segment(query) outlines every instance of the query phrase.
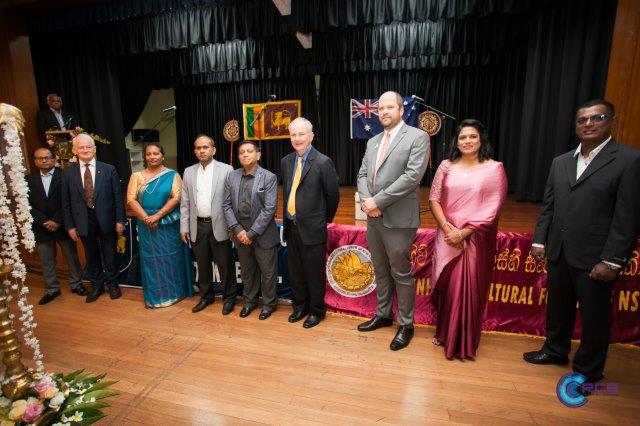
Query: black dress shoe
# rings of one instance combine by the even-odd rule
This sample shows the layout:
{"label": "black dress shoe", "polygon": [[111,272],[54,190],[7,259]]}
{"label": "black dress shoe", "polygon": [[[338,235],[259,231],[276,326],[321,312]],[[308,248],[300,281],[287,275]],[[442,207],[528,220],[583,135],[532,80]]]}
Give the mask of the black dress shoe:
{"label": "black dress shoe", "polygon": [[203,310],[204,308],[213,303],[213,300],[208,300],[202,299],[192,308],[192,312],[195,313],[196,313]]}
{"label": "black dress shoe", "polygon": [[88,293],[87,289],[81,284],[80,283],[77,287],[71,290],[74,293],[80,296],[86,296]]}
{"label": "black dress shoe", "polygon": [[113,300],[120,298],[122,295],[122,293],[118,285],[109,285],[108,287],[110,298]]}
{"label": "black dress shoe", "polygon": [[382,327],[388,327],[392,325],[392,319],[375,316],[375,317],[357,326],[357,330],[363,332],[372,331]]}
{"label": "black dress shoe", "polygon": [[44,305],[52,301],[57,297],[61,295],[61,292],[58,290],[51,293],[45,293],[38,303],[40,305]]}
{"label": "black dress shoe", "polygon": [[266,310],[262,310],[260,314],[259,315],[259,320],[265,320],[270,317],[273,311]]}
{"label": "black dress shoe", "polygon": [[324,317],[319,315],[310,314],[304,322],[303,327],[308,329],[314,327],[318,325]]}
{"label": "black dress shoe", "polygon": [[87,303],[91,303],[97,300],[100,296],[100,295],[104,293],[104,289],[103,285],[98,285],[100,286],[92,286],[91,290],[87,296],[85,302]]}
{"label": "black dress shoe", "polygon": [[248,307],[244,306],[240,312],[239,316],[242,318],[244,318],[250,315],[250,313],[256,308],[254,307]]}
{"label": "black dress shoe", "polygon": [[568,357],[562,357],[548,354],[541,350],[537,351],[527,352],[523,354],[523,359],[527,362],[534,364],[550,364],[565,365],[569,363]]}
{"label": "black dress shoe", "polygon": [[234,309],[234,307],[235,301],[225,301],[223,305],[222,312],[223,315],[227,315],[233,311]]}
{"label": "black dress shoe", "polygon": [[414,333],[414,328],[409,326],[400,326],[394,338],[390,344],[390,349],[394,351],[400,350],[408,345],[412,338]]}
{"label": "black dress shoe", "polygon": [[293,323],[297,322],[301,320],[306,316],[309,314],[305,311],[295,311],[289,316],[288,321],[288,322]]}

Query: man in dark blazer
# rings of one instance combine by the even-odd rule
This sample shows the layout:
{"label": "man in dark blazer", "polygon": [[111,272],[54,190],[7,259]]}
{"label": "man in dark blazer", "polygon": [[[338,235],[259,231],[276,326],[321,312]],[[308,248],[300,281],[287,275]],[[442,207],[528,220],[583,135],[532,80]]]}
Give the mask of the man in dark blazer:
{"label": "man in dark blazer", "polygon": [[240,263],[243,286],[244,305],[239,316],[245,318],[258,306],[258,297],[261,289],[263,304],[259,319],[266,320],[276,308],[277,302],[278,257],[277,246],[281,241],[275,221],[277,198],[277,176],[257,165],[261,155],[259,146],[254,141],[243,141],[238,147],[238,158],[242,167],[233,171],[226,180],[223,205],[225,220],[234,240],[237,250]]}
{"label": "man in dark blazer", "polygon": [[65,170],[63,174],[62,196],[65,225],[72,240],[77,241],[80,237],[84,247],[86,259],[86,278],[92,281],[92,286],[86,299],[87,304],[94,301],[104,292],[105,283],[113,300],[122,296],[117,281],[117,271],[115,265],[115,259],[117,234],[121,235],[125,229],[125,213],[120,180],[114,166],[95,160],[96,150],[94,141],[89,134],[82,133],[73,138],[73,152],[79,161]]}
{"label": "man in dark blazer", "polygon": [[525,361],[536,364],[567,364],[578,301],[582,322],[582,333],[580,345],[573,358],[573,370],[585,376],[588,382],[596,382],[602,379],[607,355],[611,329],[611,307],[612,287],[621,270],[627,263],[640,231],[640,199],[637,188],[640,181],[640,151],[617,143],[611,136],[614,108],[611,103],[601,100],[586,102],[577,110],[575,122],[576,135],[580,141],[578,148],[555,158],[551,166],[540,214],[536,225],[531,253],[540,262],[546,257],[548,262],[548,294],[546,328],[547,337],[541,350],[523,354]]}
{"label": "man in dark blazer", "polygon": [[325,293],[325,257],[327,233],[326,225],[334,219],[339,200],[338,176],[331,159],[317,151],[311,144],[314,136],[312,124],[306,118],[298,117],[291,122],[288,128],[294,152],[281,159],[281,166],[284,196],[284,235],[288,249],[288,269],[293,297],[293,311],[288,320],[293,323],[299,321],[309,314],[303,325],[307,329],[318,325],[325,315],[324,297]]}
{"label": "man in dark blazer", "polygon": [[395,292],[398,308],[397,322],[399,326],[396,335],[389,345],[392,350],[398,350],[407,346],[413,336],[415,292],[415,282],[411,271],[410,250],[420,223],[419,186],[427,167],[429,159],[429,137],[424,131],[407,125],[403,120],[403,97],[395,92],[386,92],[381,95],[378,102],[378,117],[385,131],[370,139],[358,175],[358,189],[362,209],[367,215],[367,240],[376,276],[377,308],[375,317],[358,326],[359,331],[366,332],[393,325],[392,299]]}
{"label": "man in dark blazer", "polygon": [[48,145],[52,145],[53,144],[46,139],[45,132],[49,130],[71,130],[78,127],[78,122],[72,114],[66,111],[62,110],[62,101],[61,97],[54,93],[47,95],[47,108],[39,111],[37,118],[39,131],[44,142]]}
{"label": "man in dark blazer", "polygon": [[43,278],[45,283],[45,293],[39,302],[41,306],[52,301],[61,294],[56,268],[56,243],[60,246],[69,269],[69,282],[72,292],[81,296],[87,296],[87,291],[82,284],[82,269],[78,259],[76,243],[70,239],[63,225],[63,220],[61,190],[61,172],[54,168],[55,160],[50,149],[42,147],[35,150],[33,156],[37,170],[33,171],[26,177],[29,188],[29,202],[33,219],[33,230],[36,241],[36,247],[41,261]]}

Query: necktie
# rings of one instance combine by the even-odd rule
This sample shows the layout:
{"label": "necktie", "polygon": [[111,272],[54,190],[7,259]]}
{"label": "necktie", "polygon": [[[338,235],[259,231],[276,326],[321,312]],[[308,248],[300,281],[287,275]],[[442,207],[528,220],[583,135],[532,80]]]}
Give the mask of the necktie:
{"label": "necktie", "polygon": [[381,148],[380,147],[380,152],[377,159],[376,164],[374,171],[373,182],[372,181],[374,189],[378,170],[384,159],[386,153],[390,144],[391,139],[390,135],[391,136],[390,132],[385,132],[385,140]]}
{"label": "necktie", "polygon": [[94,207],[94,190],[92,177],[90,169],[90,164],[85,164],[84,179],[84,191],[87,207],[92,208]]}
{"label": "necktie", "polygon": [[298,155],[297,160],[296,167],[287,205],[287,211],[291,217],[295,216],[296,212],[295,200],[296,196],[296,192],[299,185],[301,179],[302,165],[302,157]]}

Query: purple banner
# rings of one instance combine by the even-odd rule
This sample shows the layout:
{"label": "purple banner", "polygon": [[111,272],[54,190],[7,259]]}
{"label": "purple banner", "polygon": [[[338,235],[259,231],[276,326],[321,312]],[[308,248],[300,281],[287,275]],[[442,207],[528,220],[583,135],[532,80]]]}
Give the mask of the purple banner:
{"label": "purple banner", "polygon": [[[536,262],[530,255],[531,235],[527,233],[499,232],[492,280],[489,287],[487,307],[482,330],[507,332],[543,336],[545,332],[546,286],[546,262]],[[376,309],[375,278],[366,241],[366,228],[346,225],[330,224],[327,245],[327,287],[325,302],[329,308],[336,311],[368,317],[374,317]],[[614,286],[612,309],[613,321],[611,342],[640,342],[640,246],[631,254],[631,260]],[[415,323],[435,325],[436,314],[430,299],[431,289],[431,257],[436,230],[428,229],[419,229],[411,251],[412,271],[416,281]],[[581,326],[578,319],[574,337],[579,337]],[[398,311],[394,302],[394,314]]]}

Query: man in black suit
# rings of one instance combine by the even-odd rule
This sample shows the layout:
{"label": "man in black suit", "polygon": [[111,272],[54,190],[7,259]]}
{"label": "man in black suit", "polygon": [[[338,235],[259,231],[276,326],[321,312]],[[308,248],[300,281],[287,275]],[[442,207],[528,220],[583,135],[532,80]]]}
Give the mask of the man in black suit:
{"label": "man in black suit", "polygon": [[29,188],[29,202],[33,219],[33,230],[36,240],[36,247],[41,261],[43,278],[45,283],[45,293],[39,302],[41,306],[52,301],[61,294],[56,268],[56,242],[61,248],[69,269],[69,282],[72,292],[84,297],[88,293],[82,284],[82,269],[78,259],[76,243],[71,241],[63,225],[61,190],[61,172],[54,168],[55,161],[52,152],[47,148],[40,148],[35,150],[33,157],[37,170],[26,176]]}
{"label": "man in black suit", "polygon": [[324,297],[325,293],[325,257],[327,233],[326,225],[334,219],[339,200],[338,176],[332,160],[311,146],[314,135],[312,125],[306,118],[298,117],[291,122],[288,128],[294,152],[281,159],[281,166],[284,195],[284,238],[287,242],[289,278],[293,295],[293,311],[288,320],[293,323],[299,321],[309,314],[303,325],[306,329],[318,325],[325,315]]}
{"label": "man in black suit", "polygon": [[541,210],[533,237],[532,256],[540,261],[547,257],[548,264],[547,338],[541,350],[523,354],[525,361],[536,364],[567,364],[576,313],[576,300],[579,304],[583,328],[580,345],[573,358],[573,370],[585,376],[588,382],[596,382],[602,379],[610,339],[612,286],[622,269],[627,263],[640,231],[640,199],[637,188],[640,177],[640,151],[617,143],[611,136],[614,108],[611,103],[601,100],[586,102],[577,110],[575,122],[577,136],[580,141],[578,148],[554,158],[546,186]]}
{"label": "man in black suit", "polygon": [[103,293],[105,283],[113,300],[122,296],[117,281],[117,271],[115,267],[116,234],[121,235],[125,228],[125,212],[120,182],[116,169],[111,165],[95,160],[96,149],[94,140],[88,134],[82,133],[73,138],[73,152],[79,161],[63,172],[62,198],[63,202],[64,223],[72,240],[81,239],[84,246],[87,264],[86,269],[86,278],[91,280],[92,287],[86,300],[87,304],[94,301]]}
{"label": "man in black suit", "polygon": [[62,110],[62,101],[61,97],[54,93],[48,95],[46,99],[47,101],[48,108],[38,111],[38,127],[43,141],[45,141],[49,147],[54,143],[46,138],[45,132],[49,130],[71,130],[78,127],[78,123],[74,116],[68,112]]}

